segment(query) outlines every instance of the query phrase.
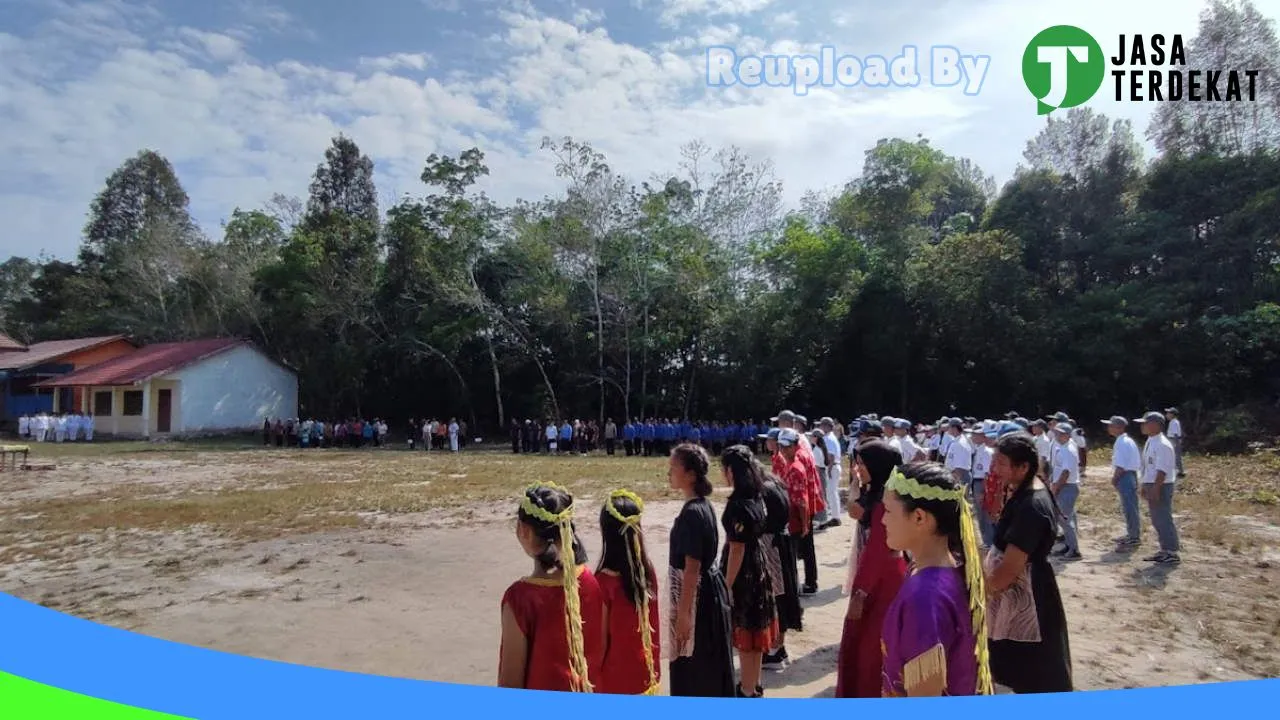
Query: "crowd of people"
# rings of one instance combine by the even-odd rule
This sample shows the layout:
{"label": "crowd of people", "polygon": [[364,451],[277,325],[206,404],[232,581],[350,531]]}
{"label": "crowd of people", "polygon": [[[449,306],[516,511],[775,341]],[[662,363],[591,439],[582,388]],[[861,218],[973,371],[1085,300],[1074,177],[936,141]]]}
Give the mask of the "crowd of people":
{"label": "crowd of people", "polygon": [[24,441],[45,442],[72,442],[93,440],[95,422],[92,413],[51,413],[42,412],[32,415],[23,414],[19,417],[17,425],[19,439]]}
{"label": "crowd of people", "polygon": [[[304,420],[276,418],[263,420],[262,434],[264,446],[308,448],[385,448],[390,446],[388,423],[380,418],[369,420],[353,418],[343,422],[329,422],[311,419]],[[425,451],[433,450],[458,452],[467,445],[467,423],[454,418],[447,422],[431,419],[421,420],[409,419],[405,434],[408,448],[414,450],[420,447]]]}
{"label": "crowd of people", "polygon": [[[645,548],[642,498],[625,489],[612,492],[599,510],[603,552],[593,572],[576,529],[574,497],[554,482],[527,487],[517,508],[517,538],[533,562],[533,573],[512,584],[504,594],[498,685],[532,689],[655,695],[660,690],[662,645],[668,646],[671,695],[763,697],[763,667],[787,667],[786,633],[804,631],[802,597],[818,592],[814,534],[852,520],[848,569],[842,585],[848,600],[837,665],[837,697],[990,695],[998,684],[1016,693],[1066,692],[1074,688],[1066,617],[1051,558],[1067,563],[1082,557],[1074,506],[1087,461],[1087,442],[1066,412],[1032,422],[1012,412],[1002,421],[949,417],[927,426],[869,414],[849,423],[847,436],[832,418],[821,418],[810,431],[807,418],[784,410],[745,444],[741,431],[718,442],[681,429],[640,433],[640,454],[667,453],[669,484],[686,498],[669,534],[668,597],[657,597],[657,573]],[[1118,416],[1101,421],[1115,440],[1112,475],[1127,533],[1114,541],[1117,552],[1131,552],[1142,543],[1137,496],[1145,497],[1160,549],[1146,560],[1169,565],[1180,561],[1171,503],[1181,470],[1181,430],[1175,408],[1142,415],[1143,450],[1129,434],[1131,420]],[[718,519],[709,498],[716,482],[732,490]],[[658,636],[661,603],[666,602],[668,636]],[[847,459],[851,473],[844,499],[843,470]],[[769,454],[768,464],[761,462],[751,444]]]}

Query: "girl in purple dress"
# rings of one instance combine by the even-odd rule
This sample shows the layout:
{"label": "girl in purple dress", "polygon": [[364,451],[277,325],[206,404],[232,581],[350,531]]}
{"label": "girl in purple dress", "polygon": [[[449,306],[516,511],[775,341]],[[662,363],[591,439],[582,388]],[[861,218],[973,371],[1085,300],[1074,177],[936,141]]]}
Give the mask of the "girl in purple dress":
{"label": "girl in purple dress", "polygon": [[912,560],[911,571],[886,614],[882,631],[884,697],[989,695],[993,692],[987,653],[984,577],[973,515],[963,487],[956,483],[948,470],[938,463],[917,463],[891,472],[883,499],[886,542],[891,549],[907,552]]}

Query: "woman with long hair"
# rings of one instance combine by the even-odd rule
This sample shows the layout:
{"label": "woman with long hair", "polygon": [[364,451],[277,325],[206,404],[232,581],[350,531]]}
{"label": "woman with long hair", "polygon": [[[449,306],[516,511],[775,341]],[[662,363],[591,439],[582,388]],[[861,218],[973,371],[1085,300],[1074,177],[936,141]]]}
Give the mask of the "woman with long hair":
{"label": "woman with long hair", "polygon": [[901,465],[901,453],[882,440],[872,440],[859,444],[855,466],[857,477],[869,488],[856,503],[860,511],[856,530],[860,535],[857,545],[859,549],[841,640],[837,678],[836,698],[880,697],[882,693],[882,666],[881,633],[886,612],[898,593],[907,574],[907,567],[901,553],[888,547],[883,517],[885,512],[883,500],[886,485],[893,470]]}
{"label": "woman with long hair", "polygon": [[1010,491],[995,529],[995,543],[986,560],[989,615],[991,619],[990,654],[994,680],[1019,694],[1066,692],[1073,690],[1072,667],[1066,618],[1053,567],[1048,560],[1057,537],[1059,512],[1056,501],[1039,475],[1037,441],[1025,432],[1006,435],[997,440],[989,474]]}
{"label": "woman with long hair", "polygon": [[587,565],[587,556],[573,524],[574,512],[573,498],[566,489],[550,482],[527,487],[517,511],[516,536],[523,550],[535,561],[532,574],[512,584],[502,598],[502,625],[498,683],[500,687],[591,693],[603,660],[602,615],[603,605],[599,586]]}
{"label": "woman with long hair", "polygon": [[974,516],[964,488],[946,467],[935,463],[916,463],[890,472],[883,501],[883,519],[888,547],[911,554],[912,570],[887,611],[882,629],[884,662],[882,695],[893,697],[988,695],[994,691],[987,656],[986,594]]}
{"label": "woman with long hair", "polygon": [[669,630],[671,634],[669,675],[671,696],[735,697],[729,598],[724,578],[716,561],[719,536],[714,510],[707,498],[713,490],[709,477],[710,459],[703,447],[682,443],[670,453],[668,473],[670,487],[684,495],[685,504],[671,527],[669,538]]}
{"label": "woman with long hair", "polygon": [[601,511],[599,520],[602,536],[602,555],[596,573],[603,599],[604,654],[598,692],[612,694],[657,695],[660,684],[660,644],[656,573],[649,559],[641,525],[644,503],[638,495],[626,490],[616,490],[609,495]]}
{"label": "woman with long hair", "polygon": [[727,538],[721,559],[721,568],[730,591],[733,644],[738,653],[741,680],[736,690],[739,697],[762,697],[761,672],[763,654],[772,649],[780,633],[775,607],[773,581],[768,571],[765,548],[761,541],[767,526],[767,510],[764,498],[764,470],[745,446],[735,445],[724,450],[720,458],[725,484],[733,489],[721,519]]}

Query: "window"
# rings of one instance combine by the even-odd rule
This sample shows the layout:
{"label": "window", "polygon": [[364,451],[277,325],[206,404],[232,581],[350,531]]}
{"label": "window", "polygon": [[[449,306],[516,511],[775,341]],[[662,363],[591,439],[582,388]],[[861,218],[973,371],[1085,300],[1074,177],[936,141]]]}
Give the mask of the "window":
{"label": "window", "polygon": [[123,416],[141,416],[143,413],[143,391],[125,391],[123,394]]}
{"label": "window", "polygon": [[94,393],[93,404],[93,411],[96,416],[111,416],[113,413],[113,391],[99,391]]}

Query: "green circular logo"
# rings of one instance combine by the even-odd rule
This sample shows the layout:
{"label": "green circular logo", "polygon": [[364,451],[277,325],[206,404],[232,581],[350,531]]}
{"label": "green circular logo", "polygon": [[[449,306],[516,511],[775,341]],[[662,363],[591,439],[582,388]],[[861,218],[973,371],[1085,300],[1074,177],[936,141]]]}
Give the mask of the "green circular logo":
{"label": "green circular logo", "polygon": [[1038,113],[1044,115],[1054,110],[1075,107],[1087,102],[1100,88],[1106,73],[1106,59],[1100,46],[1090,34],[1074,26],[1059,25],[1043,30],[1030,41],[1023,55],[1022,72],[1025,84],[1037,101]]}

